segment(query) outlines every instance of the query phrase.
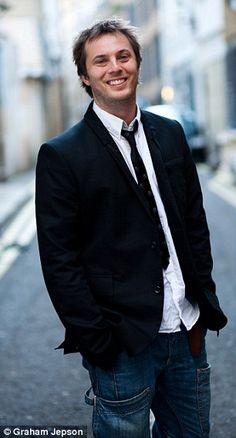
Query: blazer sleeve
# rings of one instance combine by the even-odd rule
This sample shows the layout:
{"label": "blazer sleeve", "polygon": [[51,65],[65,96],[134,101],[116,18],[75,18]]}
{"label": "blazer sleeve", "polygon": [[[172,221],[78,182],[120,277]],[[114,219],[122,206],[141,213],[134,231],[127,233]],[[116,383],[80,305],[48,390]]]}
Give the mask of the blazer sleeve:
{"label": "blazer sleeve", "polygon": [[187,197],[186,220],[186,226],[188,241],[190,244],[191,250],[197,271],[203,286],[215,293],[215,284],[212,278],[211,274],[213,266],[213,262],[211,253],[210,236],[205,211],[203,205],[203,197],[196,166],[193,160],[190,149],[187,143],[184,132],[181,127],[184,150],[184,160]]}
{"label": "blazer sleeve", "polygon": [[53,304],[66,330],[66,339],[64,343],[65,351],[71,348],[71,351],[79,351],[93,364],[103,367],[108,367],[114,362],[118,352],[110,328],[107,327],[100,309],[96,303],[88,285],[81,260],[80,241],[80,217],[81,209],[79,199],[79,189],[77,181],[62,155],[53,144],[43,144],[40,149],[36,169],[36,216],[38,240],[41,263],[46,286]]}
{"label": "blazer sleeve", "polygon": [[218,330],[226,325],[227,319],[220,307],[218,299],[216,295],[216,288],[215,283],[212,277],[213,261],[211,252],[210,235],[203,203],[203,196],[196,167],[182,127],[181,126],[182,143],[184,150],[184,163],[186,184],[187,196],[186,221],[186,228],[187,236],[196,270],[201,284],[203,293],[199,295],[199,303],[203,320],[207,321],[207,326],[213,330]]}

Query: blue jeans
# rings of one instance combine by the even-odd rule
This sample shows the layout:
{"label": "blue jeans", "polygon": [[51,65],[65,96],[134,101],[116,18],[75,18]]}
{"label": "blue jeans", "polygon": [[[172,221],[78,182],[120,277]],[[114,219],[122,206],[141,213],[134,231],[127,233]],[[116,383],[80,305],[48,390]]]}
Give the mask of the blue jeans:
{"label": "blue jeans", "polygon": [[[91,399],[91,389],[86,392],[85,399],[86,403],[93,405],[93,433],[95,438],[156,438],[209,438],[210,383],[210,367],[207,361],[204,341],[201,353],[196,357],[192,356],[189,347],[187,332],[184,330],[178,333],[166,334],[158,334],[153,343],[140,354],[134,357],[129,356],[123,351],[119,356],[115,367],[107,371],[93,366],[84,359],[83,363],[89,372],[94,396]],[[155,418],[154,424],[150,433],[150,409],[153,413]]]}

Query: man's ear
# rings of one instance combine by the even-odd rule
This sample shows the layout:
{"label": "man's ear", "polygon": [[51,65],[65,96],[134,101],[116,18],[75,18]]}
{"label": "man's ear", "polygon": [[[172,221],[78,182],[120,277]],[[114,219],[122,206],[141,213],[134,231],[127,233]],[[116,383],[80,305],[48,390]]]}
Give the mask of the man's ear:
{"label": "man's ear", "polygon": [[84,75],[81,75],[80,78],[83,83],[88,86],[90,86],[90,82],[88,76]]}

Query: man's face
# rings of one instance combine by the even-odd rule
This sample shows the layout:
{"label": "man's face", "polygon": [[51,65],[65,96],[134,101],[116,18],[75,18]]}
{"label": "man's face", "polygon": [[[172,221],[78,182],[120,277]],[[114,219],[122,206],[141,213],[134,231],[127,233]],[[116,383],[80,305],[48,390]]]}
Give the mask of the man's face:
{"label": "man's face", "polygon": [[85,49],[86,51],[86,64],[87,76],[80,76],[84,83],[91,87],[95,102],[103,109],[109,112],[113,112],[115,105],[123,104],[125,102],[135,102],[136,90],[139,72],[136,59],[135,54],[129,41],[124,35],[119,32],[103,34],[101,37],[86,43]]}

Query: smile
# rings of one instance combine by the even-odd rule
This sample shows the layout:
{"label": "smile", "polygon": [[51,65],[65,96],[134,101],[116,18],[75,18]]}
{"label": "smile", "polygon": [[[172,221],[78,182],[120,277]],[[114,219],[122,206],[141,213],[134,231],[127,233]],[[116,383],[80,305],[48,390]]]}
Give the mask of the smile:
{"label": "smile", "polygon": [[122,84],[127,80],[123,78],[121,79],[111,80],[107,82],[108,84],[113,86],[114,85],[120,85]]}

